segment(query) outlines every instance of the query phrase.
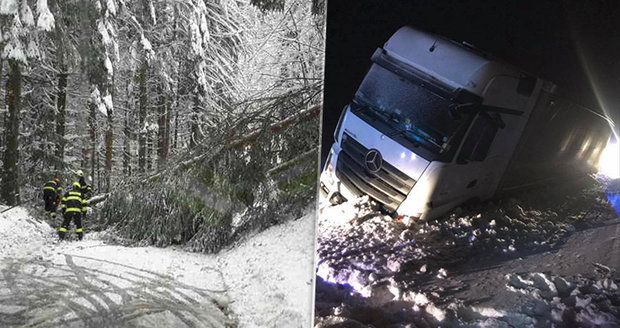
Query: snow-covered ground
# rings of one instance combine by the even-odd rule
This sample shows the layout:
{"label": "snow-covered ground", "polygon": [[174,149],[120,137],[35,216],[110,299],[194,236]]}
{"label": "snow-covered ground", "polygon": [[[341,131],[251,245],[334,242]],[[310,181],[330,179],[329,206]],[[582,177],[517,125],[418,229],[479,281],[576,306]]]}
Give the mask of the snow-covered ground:
{"label": "snow-covered ground", "polygon": [[283,224],[246,239],[234,247],[214,255],[191,253],[176,248],[129,247],[110,245],[103,242],[103,233],[89,233],[83,241],[55,242],[55,232],[50,226],[31,217],[25,209],[16,208],[0,215],[0,326],[75,327],[272,327],[307,327],[312,323],[310,318],[313,271],[314,214],[309,214],[300,219]]}
{"label": "snow-covered ground", "polygon": [[428,222],[415,222],[408,219],[397,221],[383,214],[365,198],[334,206],[322,207],[319,215],[317,248],[316,327],[365,327],[370,324],[376,327],[403,327],[409,323],[417,326],[498,327],[604,326],[615,327],[620,325],[620,293],[618,289],[620,262],[620,222],[601,187],[590,180],[579,184],[568,184],[531,191],[514,198],[466,209],[456,209],[448,217]]}
{"label": "snow-covered ground", "polygon": [[314,272],[314,235],[316,214],[312,213],[299,220],[266,231],[254,237],[225,253],[218,259],[225,276],[225,280],[229,287],[229,296],[234,300],[231,305],[232,312],[240,314],[239,321],[241,327],[310,327],[312,323],[311,313],[313,305],[312,295]]}

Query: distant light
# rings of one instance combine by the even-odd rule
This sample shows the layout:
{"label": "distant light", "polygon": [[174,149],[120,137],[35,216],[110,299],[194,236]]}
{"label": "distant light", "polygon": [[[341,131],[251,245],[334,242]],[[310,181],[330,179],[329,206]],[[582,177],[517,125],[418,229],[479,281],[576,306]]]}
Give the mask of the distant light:
{"label": "distant light", "polygon": [[616,179],[620,178],[620,145],[616,139],[612,136],[609,141],[600,158],[598,167],[599,173],[608,177],[612,179]]}
{"label": "distant light", "polygon": [[415,160],[417,158],[416,154],[412,152],[410,156],[410,160]]}
{"label": "distant light", "polygon": [[404,153],[403,151],[400,155],[401,160],[402,159],[405,159],[406,157],[405,151]]}

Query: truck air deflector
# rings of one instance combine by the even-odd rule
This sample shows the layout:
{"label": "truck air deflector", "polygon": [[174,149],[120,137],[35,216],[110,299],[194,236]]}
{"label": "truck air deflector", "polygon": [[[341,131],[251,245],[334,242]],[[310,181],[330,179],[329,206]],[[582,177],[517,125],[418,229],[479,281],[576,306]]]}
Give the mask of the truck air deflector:
{"label": "truck air deflector", "polygon": [[382,48],[377,48],[371,59],[374,63],[402,77],[415,84],[422,86],[430,91],[459,103],[469,103],[482,104],[483,98],[465,89],[459,88],[453,88],[441,83],[440,82],[429,77],[425,77],[425,74],[411,66],[391,56]]}
{"label": "truck air deflector", "polygon": [[369,150],[346,133],[342,137],[341,151],[338,157],[336,171],[336,175],[347,188],[358,196],[366,194],[383,204],[388,210],[395,210],[404,200],[415,184],[416,181],[387,162],[383,161],[381,169],[376,172],[372,172],[365,167],[365,157]]}

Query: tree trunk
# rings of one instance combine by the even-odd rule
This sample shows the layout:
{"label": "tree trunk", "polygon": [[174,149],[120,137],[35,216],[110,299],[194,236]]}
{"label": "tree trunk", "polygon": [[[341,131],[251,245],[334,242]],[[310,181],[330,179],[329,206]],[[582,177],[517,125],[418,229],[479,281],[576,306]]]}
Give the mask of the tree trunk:
{"label": "tree trunk", "polygon": [[169,138],[170,110],[169,111],[170,103],[168,97],[164,95],[164,91],[160,84],[158,90],[159,97],[158,112],[158,147],[157,151],[158,155],[158,168],[161,169],[165,164],[167,160],[169,151]]}
{"label": "tree trunk", "polygon": [[57,96],[57,103],[56,126],[56,169],[61,172],[64,168],[65,136],[66,108],[66,91],[68,74],[62,70],[58,75]]}
{"label": "tree trunk", "polygon": [[19,62],[11,59],[9,62],[9,75],[6,87],[6,99],[8,110],[8,117],[6,122],[5,133],[6,146],[4,154],[2,181],[2,198],[7,205],[14,205],[18,204],[20,200],[19,191],[18,171],[19,153],[18,137],[19,135],[19,116],[20,106],[22,77]]}
{"label": "tree trunk", "polygon": [[91,99],[89,103],[89,128],[90,146],[88,152],[90,155],[89,161],[90,161],[90,175],[94,180],[97,166],[97,157],[96,140],[97,136],[96,125],[96,118],[97,106],[95,102]]}
{"label": "tree trunk", "polygon": [[172,96],[167,96],[166,99],[166,109],[165,122],[166,126],[165,135],[165,143],[164,147],[166,151],[165,152],[165,159],[167,162],[170,152],[170,141],[171,127],[172,111],[173,101]]}
{"label": "tree trunk", "polygon": [[199,110],[199,102],[200,104],[199,98],[198,91],[195,91],[193,97],[193,108],[192,110],[190,132],[191,130],[190,136],[189,149],[192,150],[197,146],[199,138],[199,128],[198,124]]}
{"label": "tree trunk", "polygon": [[107,122],[107,130],[105,136],[105,184],[104,188],[105,192],[109,192],[109,189],[111,184],[111,180],[113,164],[113,116],[111,111],[108,111]]}
{"label": "tree trunk", "polygon": [[128,91],[128,95],[125,108],[124,131],[123,154],[123,171],[124,175],[129,176],[131,175],[131,136],[129,116],[129,103],[130,105],[129,96],[129,89]]}
{"label": "tree trunk", "polygon": [[[88,122],[88,127],[90,143],[87,153],[91,156],[87,160],[87,164],[90,168],[89,173],[93,180],[92,184],[95,185],[95,180],[98,184],[99,180],[99,177],[95,175],[99,161],[98,157],[97,144],[97,105],[92,98],[89,99],[88,106],[89,113]],[[91,90],[93,90],[99,86],[95,82],[91,76]]]}
{"label": "tree trunk", "polygon": [[152,158],[153,150],[153,132],[148,129],[147,128],[146,137],[147,152],[146,159],[146,168],[147,172],[148,172],[152,171],[153,157]]}
{"label": "tree trunk", "polygon": [[[62,172],[65,166],[64,159],[65,148],[66,144],[65,139],[66,109],[66,98],[68,79],[68,75],[65,60],[65,46],[62,28],[55,28],[55,41],[57,45],[56,56],[56,61],[58,72],[58,79],[56,93],[56,107],[55,148],[55,167],[58,172]],[[50,5],[60,12],[61,9],[56,1],[52,1]]]}
{"label": "tree trunk", "polygon": [[[101,167],[99,161],[97,161],[96,164],[96,171],[97,177],[96,182],[97,180],[96,186],[97,186],[96,188],[100,190],[102,189],[101,182],[103,180],[101,177]],[[97,160],[98,158],[98,153],[97,155]]]}
{"label": "tree trunk", "polygon": [[179,97],[178,94],[179,90],[175,96],[176,102],[175,100],[174,106],[175,110],[174,129],[174,136],[172,149],[177,149],[178,145],[178,128],[179,114],[178,101]]}
{"label": "tree trunk", "polygon": [[146,121],[147,111],[147,73],[148,65],[145,58],[143,62],[138,75],[139,93],[139,111],[138,140],[138,165],[140,174],[145,172],[146,156],[146,140],[148,132],[144,131]]}
{"label": "tree trunk", "polygon": [[[0,113],[0,124],[2,124],[6,125],[6,114],[4,113]],[[0,56],[0,82],[1,80],[4,62]],[[4,139],[4,134],[0,134],[0,149],[2,149],[5,142]],[[0,100],[0,108],[4,108],[2,103]],[[0,43],[0,47],[2,47],[2,43]],[[0,93],[1,95],[1,91],[0,89]],[[1,178],[0,176],[0,180],[1,182]],[[0,85],[1,87],[1,82]]]}

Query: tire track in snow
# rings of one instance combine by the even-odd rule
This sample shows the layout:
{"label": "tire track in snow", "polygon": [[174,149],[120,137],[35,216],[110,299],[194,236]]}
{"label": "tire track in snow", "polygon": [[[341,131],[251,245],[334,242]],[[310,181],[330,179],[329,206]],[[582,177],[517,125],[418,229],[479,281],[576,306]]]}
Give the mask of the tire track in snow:
{"label": "tire track in snow", "polygon": [[[169,276],[119,263],[82,256],[63,254],[65,263],[55,264],[48,261],[19,259],[5,260],[1,271],[6,288],[0,290],[0,324],[7,327],[20,326],[54,327],[65,325],[90,327],[111,326],[134,326],[136,322],[165,319],[172,325],[190,327],[227,327],[233,325],[216,295],[226,291],[192,287],[175,280]],[[85,263],[76,264],[77,257]],[[16,311],[9,311],[12,307],[18,307]],[[112,296],[119,298],[116,303]]]}

